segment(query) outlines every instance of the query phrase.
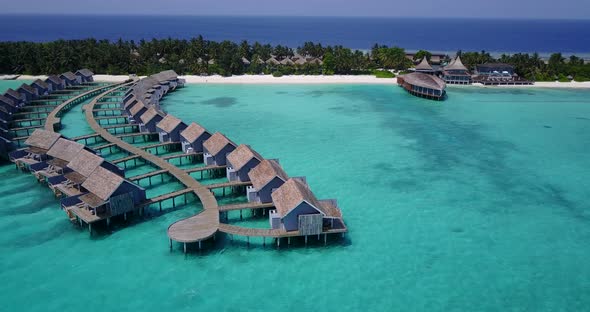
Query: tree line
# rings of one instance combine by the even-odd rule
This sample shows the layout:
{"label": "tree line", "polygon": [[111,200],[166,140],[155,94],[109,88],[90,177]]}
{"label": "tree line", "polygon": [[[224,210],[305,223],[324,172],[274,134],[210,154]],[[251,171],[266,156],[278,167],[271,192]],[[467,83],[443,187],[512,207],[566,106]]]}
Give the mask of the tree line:
{"label": "tree line", "polygon": [[[0,42],[0,73],[17,73],[34,75],[63,72],[79,68],[88,68],[98,74],[127,74],[150,75],[170,68],[181,74],[203,75],[218,74],[225,76],[247,74],[272,74],[276,76],[287,74],[343,74],[348,75],[377,73],[380,77],[387,70],[405,71],[413,66],[412,60],[408,59],[403,48],[375,44],[367,53],[340,46],[325,46],[319,43],[307,42],[295,49],[285,46],[246,42],[236,43],[228,41],[219,42],[207,40],[200,36],[189,40],[171,39],[158,39],[135,41],[120,40],[116,41],[90,39],[78,40],[60,40],[42,43],[26,42]],[[590,65],[573,55],[568,61],[559,54],[553,54],[546,65],[537,54],[525,54],[503,55],[498,59],[494,59],[488,52],[459,52],[465,65],[472,69],[478,64],[489,62],[502,62],[514,65],[519,75],[531,80],[545,80],[566,79],[570,76],[580,81],[590,79]],[[308,61],[299,63],[287,62],[281,64],[267,61],[273,57],[277,62],[294,59],[295,55],[306,57]],[[415,56],[415,61],[431,56],[430,52],[421,50]]]}

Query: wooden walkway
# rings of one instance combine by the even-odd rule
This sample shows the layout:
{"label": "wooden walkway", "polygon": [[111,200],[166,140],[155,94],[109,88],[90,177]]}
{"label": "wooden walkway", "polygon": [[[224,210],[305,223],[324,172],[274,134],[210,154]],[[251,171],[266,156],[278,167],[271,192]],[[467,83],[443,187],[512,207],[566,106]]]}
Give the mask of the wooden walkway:
{"label": "wooden walkway", "polygon": [[83,100],[99,93],[117,85],[107,85],[105,86],[99,86],[87,91],[65,101],[57,106],[51,111],[47,117],[45,124],[45,130],[55,131],[56,127],[61,121],[60,117],[64,110],[68,110],[73,104],[77,104],[79,100]]}
{"label": "wooden walkway", "polygon": [[94,134],[82,135],[83,136],[72,137],[71,139],[74,141],[86,140],[91,138],[100,137],[100,135],[95,133]]}
{"label": "wooden walkway", "polygon": [[252,185],[252,182],[248,181],[249,182],[234,181],[232,182],[228,182],[213,184],[206,185],[207,188],[211,190],[215,189],[231,187],[235,187]]}
{"label": "wooden walkway", "polygon": [[85,110],[86,119],[90,126],[96,133],[101,135],[107,142],[116,144],[121,149],[133,155],[139,155],[148,162],[168,172],[188,189],[198,197],[205,210],[194,216],[176,222],[169,226],[168,231],[168,236],[172,240],[184,243],[197,242],[210,238],[216,233],[219,227],[219,214],[217,202],[214,196],[209,190],[194,179],[186,172],[182,170],[162,159],[128,143],[117,137],[98,124],[93,113],[94,107],[99,100],[112,91],[107,91],[98,96],[88,104],[88,109]]}
{"label": "wooden walkway", "polygon": [[210,170],[214,170],[225,169],[226,167],[225,165],[223,166],[212,165],[210,166],[199,167],[186,169],[184,171],[189,174],[192,173],[205,171]]}
{"label": "wooden walkway", "polygon": [[176,198],[177,197],[185,195],[193,192],[193,190],[189,188],[187,188],[181,190],[161,195],[147,200],[142,203],[141,206],[144,207],[167,200]]}
{"label": "wooden walkway", "polygon": [[141,156],[139,155],[132,155],[130,156],[118,159],[111,161],[113,164],[117,164],[127,162],[127,161],[141,158]]}
{"label": "wooden walkway", "polygon": [[225,205],[219,206],[219,211],[222,212],[238,210],[257,209],[267,208],[271,208],[274,207],[274,203],[243,203],[239,204],[235,204]]}
{"label": "wooden walkway", "polygon": [[184,157],[188,157],[202,155],[204,154],[201,152],[197,152],[199,153],[186,153],[174,155],[165,156],[161,157],[162,159],[167,161],[170,160]]}
{"label": "wooden walkway", "polygon": [[122,134],[114,135],[118,138],[121,139],[131,137],[147,136],[151,136],[159,134],[155,132],[148,132],[146,133],[134,133]]}
{"label": "wooden walkway", "polygon": [[144,179],[149,178],[156,176],[161,175],[168,173],[168,170],[164,169],[160,169],[162,170],[158,170],[154,171],[144,174],[131,177],[127,178],[128,180],[132,182],[136,182]]}

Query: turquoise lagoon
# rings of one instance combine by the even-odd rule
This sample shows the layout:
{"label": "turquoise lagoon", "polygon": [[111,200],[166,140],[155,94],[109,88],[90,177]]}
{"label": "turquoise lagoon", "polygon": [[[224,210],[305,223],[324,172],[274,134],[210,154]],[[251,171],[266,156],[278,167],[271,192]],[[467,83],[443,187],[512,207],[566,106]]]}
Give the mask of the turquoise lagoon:
{"label": "turquoise lagoon", "polygon": [[[440,103],[414,98],[394,86],[336,85],[314,86],[288,85],[258,86],[191,85],[165,98],[163,108],[187,121],[196,121],[214,131],[221,131],[238,143],[249,144],[267,158],[278,158],[290,176],[305,176],[319,198],[337,198],[350,231],[344,240],[332,238],[326,247],[312,239],[309,248],[299,242],[289,248],[264,247],[258,239],[249,247],[240,239],[232,244],[222,237],[207,252],[184,255],[177,244],[170,252],[165,231],[170,223],[199,211],[197,205],[167,211],[94,236],[70,224],[49,190],[8,164],[0,167],[0,264],[0,300],[3,311],[165,311],[268,310],[301,311],[317,310],[330,311],[583,311],[590,306],[590,135],[590,91],[565,90],[449,88],[449,100]],[[65,134],[71,136],[89,133],[79,106],[64,116]],[[265,226],[264,218],[241,222],[234,215],[232,223]],[[173,183],[148,190],[154,194],[181,187]]]}

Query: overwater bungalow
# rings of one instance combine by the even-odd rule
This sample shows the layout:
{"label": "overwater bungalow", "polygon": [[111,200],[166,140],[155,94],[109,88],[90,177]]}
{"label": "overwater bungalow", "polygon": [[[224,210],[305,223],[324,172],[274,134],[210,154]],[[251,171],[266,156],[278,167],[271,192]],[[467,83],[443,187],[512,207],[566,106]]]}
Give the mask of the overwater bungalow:
{"label": "overwater bungalow", "polygon": [[294,231],[298,231],[300,235],[318,235],[334,229],[344,229],[346,228],[342,220],[342,215],[335,200],[318,200],[308,186],[301,179],[291,178],[271,194],[276,210],[272,210],[269,215],[269,221],[272,229],[281,229],[289,232]]}
{"label": "overwater bungalow", "polygon": [[8,114],[1,119],[8,120],[10,119],[8,115],[10,115],[13,113],[17,112],[19,108],[12,99],[6,96],[0,95],[0,105],[7,113]]}
{"label": "overwater bungalow", "polygon": [[288,176],[279,163],[278,160],[268,160],[264,159],[255,167],[249,171],[248,175],[253,186],[248,186],[246,190],[248,201],[250,202],[271,203],[272,199],[271,195],[273,191],[277,189],[288,180]]}
{"label": "overwater bungalow", "polygon": [[76,75],[78,83],[81,84],[90,83],[94,81],[93,77],[94,75],[95,74],[91,71],[87,69],[81,69],[77,71],[76,71],[75,75]]}
{"label": "overwater bungalow", "polygon": [[50,88],[48,84],[44,81],[40,79],[36,79],[31,85],[32,88],[36,89],[37,93],[39,96],[48,95],[50,91]]}
{"label": "overwater bungalow", "polygon": [[7,107],[14,107],[12,100],[9,99],[0,95],[0,121],[3,121],[5,124],[12,119],[12,112],[7,109]]}
{"label": "overwater bungalow", "polygon": [[12,100],[15,106],[17,107],[21,107],[24,105],[25,101],[24,97],[18,92],[12,89],[12,88],[8,88],[4,94],[4,96]]}
{"label": "overwater bungalow", "polygon": [[463,64],[461,60],[460,56],[457,56],[451,63],[443,68],[443,77],[444,81],[448,84],[471,84],[471,76],[467,68]]}
{"label": "overwater bungalow", "polygon": [[66,73],[62,73],[59,77],[64,83],[65,87],[67,87],[77,85],[79,84],[77,76],[74,73],[70,72],[64,72]]}
{"label": "overwater bungalow", "polygon": [[181,138],[180,137],[180,133],[187,128],[187,125],[181,120],[170,114],[167,114],[156,126],[156,130],[159,136],[159,140],[161,143],[168,142],[180,142]]}
{"label": "overwater bungalow", "polygon": [[92,173],[99,167],[101,167],[114,173],[124,178],[124,170],[113,164],[107,161],[103,158],[91,152],[83,150],[73,159],[68,163],[63,175],[52,177],[48,179],[48,183],[51,189],[59,196],[64,195],[67,197],[78,195],[83,191],[81,186]]}
{"label": "overwater bungalow", "polygon": [[58,90],[63,90],[65,87],[65,85],[64,81],[57,76],[55,75],[51,75],[44,81],[49,85],[50,91],[50,92],[54,92]]}
{"label": "overwater bungalow", "polygon": [[28,103],[38,98],[39,97],[36,89],[27,84],[22,84],[16,91],[21,94],[25,101],[25,103]]}
{"label": "overwater bungalow", "polygon": [[203,143],[212,136],[204,127],[203,127],[193,122],[185,129],[180,133],[182,148],[183,152],[188,153],[194,153],[203,152]]}
{"label": "overwater bungalow", "polygon": [[61,138],[61,134],[41,129],[36,129],[27,139],[24,144],[26,148],[17,150],[10,153],[9,156],[10,161],[14,162],[19,168],[29,170],[31,165],[38,163],[47,159],[47,153],[52,146]]}
{"label": "overwater bungalow", "polygon": [[216,132],[208,139],[203,143],[204,161],[206,165],[213,165],[222,166],[226,165],[227,161],[227,155],[233,151],[237,146],[237,145],[220,132]]}
{"label": "overwater bungalow", "polygon": [[129,114],[133,119],[134,120],[140,120],[140,116],[147,111],[147,107],[145,106],[143,102],[139,101],[129,109]]}
{"label": "overwater bungalow", "polygon": [[429,74],[418,72],[398,76],[397,81],[399,85],[412,95],[434,100],[443,100],[446,95],[446,83],[440,78]]}
{"label": "overwater bungalow", "polygon": [[108,170],[98,166],[82,184],[83,194],[66,198],[61,201],[62,208],[67,212],[71,219],[75,216],[77,216],[89,223],[100,220],[120,215],[122,215],[137,209],[139,204],[146,200],[146,191],[141,187],[126,180],[120,176]]}
{"label": "overwater bungalow", "polygon": [[85,146],[79,143],[62,138],[59,138],[47,152],[48,160],[31,165],[30,169],[40,181],[46,181],[48,178],[64,174],[64,170],[67,166],[69,162],[73,160],[81,151],[85,149]]}
{"label": "overwater bungalow", "polygon": [[415,71],[417,72],[429,74],[434,74],[435,72],[435,71],[431,65],[429,63],[426,57],[426,55],[419,64],[415,66]]}
{"label": "overwater bungalow", "polygon": [[240,144],[237,148],[227,155],[227,164],[226,173],[228,181],[238,181],[245,182],[250,181],[248,174],[251,170],[259,164],[264,158],[260,154],[255,151],[248,145]]}
{"label": "overwater bungalow", "polygon": [[157,132],[156,125],[164,118],[165,114],[159,111],[152,107],[149,107],[140,117],[140,122],[139,126],[140,132],[149,133],[153,133]]}

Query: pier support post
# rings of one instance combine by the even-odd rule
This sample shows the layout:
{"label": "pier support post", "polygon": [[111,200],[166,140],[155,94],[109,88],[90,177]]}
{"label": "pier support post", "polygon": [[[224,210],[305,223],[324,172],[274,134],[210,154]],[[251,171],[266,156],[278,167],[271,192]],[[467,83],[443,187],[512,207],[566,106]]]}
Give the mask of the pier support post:
{"label": "pier support post", "polygon": [[106,221],[107,227],[108,228],[110,228],[110,217],[107,217]]}
{"label": "pier support post", "polygon": [[169,238],[169,246],[171,252],[173,248],[172,243],[172,239]]}
{"label": "pier support post", "polygon": [[325,233],[324,236],[324,246],[326,246],[327,242],[327,233]]}
{"label": "pier support post", "polygon": [[281,248],[280,247],[280,237],[277,237],[277,247]]}
{"label": "pier support post", "polygon": [[124,221],[127,221],[127,213],[126,212],[122,215],[124,215]]}
{"label": "pier support post", "polygon": [[186,255],[187,251],[187,246],[186,242],[182,244],[184,244],[184,252]]}
{"label": "pier support post", "polygon": [[288,237],[288,245],[290,245],[290,237]]}
{"label": "pier support post", "polygon": [[305,245],[307,246],[308,241],[308,237],[306,234],[305,236]]}
{"label": "pier support post", "polygon": [[88,225],[88,227],[90,235],[91,237],[92,235],[92,226],[90,222]]}
{"label": "pier support post", "polygon": [[203,249],[202,248],[202,241],[199,240],[198,242],[199,250]]}

